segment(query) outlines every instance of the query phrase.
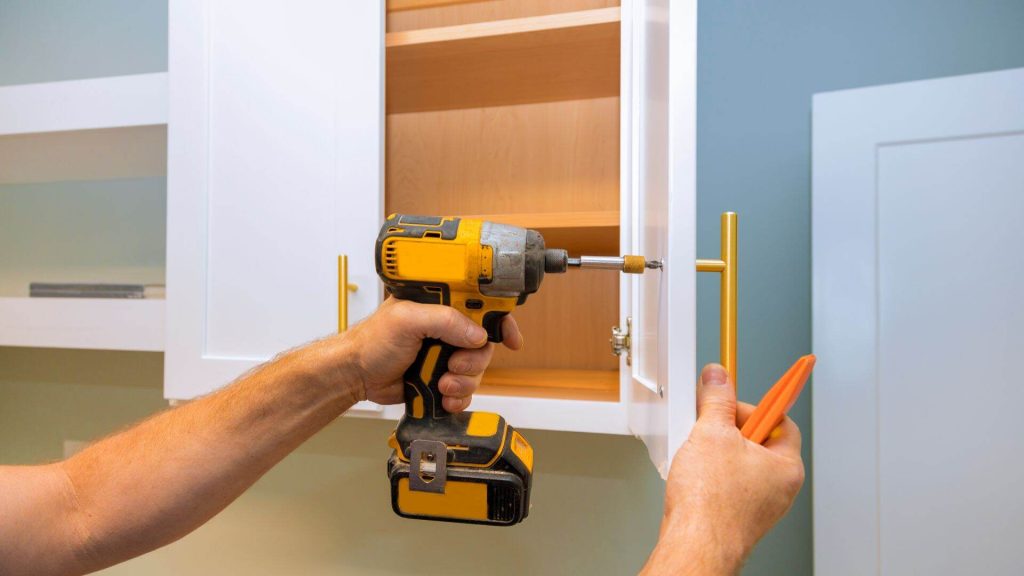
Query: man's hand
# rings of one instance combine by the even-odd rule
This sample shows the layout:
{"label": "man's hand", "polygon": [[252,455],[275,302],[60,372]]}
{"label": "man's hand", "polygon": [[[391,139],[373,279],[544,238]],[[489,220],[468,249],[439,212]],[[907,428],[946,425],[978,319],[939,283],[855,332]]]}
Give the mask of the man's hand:
{"label": "man's hand", "polygon": [[[444,397],[441,404],[450,412],[460,412],[467,408],[493,355],[495,345],[487,342],[485,330],[452,307],[419,304],[388,298],[374,314],[344,334],[343,340],[352,347],[354,366],[363,385],[359,399],[366,399],[383,404],[400,403],[403,399],[403,374],[416,357],[424,338],[435,338],[464,349],[453,354],[448,365],[449,372],[442,377],[438,385]],[[523,342],[522,336],[514,319],[510,315],[503,319],[502,330],[505,346],[513,350],[521,349]]]}
{"label": "man's hand", "polygon": [[737,404],[734,386],[722,366],[714,364],[704,368],[698,386],[698,419],[688,439],[674,457],[666,488],[666,504],[659,542],[643,573],[656,574],[732,575],[737,573],[754,546],[789,510],[804,481],[804,469],[800,453],[801,439],[798,427],[787,416],[763,447],[743,438],[738,428],[753,413],[754,407],[744,403]]}

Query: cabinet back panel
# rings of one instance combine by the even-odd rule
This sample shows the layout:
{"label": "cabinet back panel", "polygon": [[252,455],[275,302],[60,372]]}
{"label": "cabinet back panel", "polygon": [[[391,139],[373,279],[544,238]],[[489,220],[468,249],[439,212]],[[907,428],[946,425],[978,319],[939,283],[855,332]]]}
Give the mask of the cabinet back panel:
{"label": "cabinet back panel", "polygon": [[386,154],[386,208],[388,212],[473,214],[619,210],[619,97],[601,98],[482,108],[448,110],[388,115]]}
{"label": "cabinet back panel", "polygon": [[618,367],[618,360],[610,351],[609,340],[611,327],[616,324],[618,316],[618,275],[609,271],[572,270],[565,274],[557,275],[553,274],[545,275],[540,291],[530,296],[525,305],[518,307],[514,315],[524,335],[525,345],[523,350],[515,352],[499,347],[491,365],[497,368],[524,368],[614,370]]}
{"label": "cabinet back panel", "polygon": [[387,30],[390,32],[458,25],[480,22],[518,18],[619,6],[619,0],[480,0],[460,2],[418,9],[391,11],[391,1],[387,18]]}

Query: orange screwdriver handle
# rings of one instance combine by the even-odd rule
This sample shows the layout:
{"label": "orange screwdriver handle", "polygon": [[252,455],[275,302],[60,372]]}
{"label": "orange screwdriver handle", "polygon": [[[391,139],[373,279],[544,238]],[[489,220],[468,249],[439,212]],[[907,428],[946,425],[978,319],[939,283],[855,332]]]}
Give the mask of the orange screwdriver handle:
{"label": "orange screwdriver handle", "polygon": [[755,410],[741,428],[741,434],[746,438],[758,444],[762,444],[766,441],[773,430],[781,424],[786,414],[798,398],[816,362],[815,356],[811,354],[799,358],[772,387],[761,400]]}

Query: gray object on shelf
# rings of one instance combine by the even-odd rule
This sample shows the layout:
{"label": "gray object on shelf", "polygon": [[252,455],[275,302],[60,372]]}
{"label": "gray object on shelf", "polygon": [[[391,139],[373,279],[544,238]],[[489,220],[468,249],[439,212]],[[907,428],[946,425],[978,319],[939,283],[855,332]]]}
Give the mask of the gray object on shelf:
{"label": "gray object on shelf", "polygon": [[121,284],[89,283],[30,283],[29,297],[69,298],[100,298],[123,299],[163,298],[165,289],[163,285]]}

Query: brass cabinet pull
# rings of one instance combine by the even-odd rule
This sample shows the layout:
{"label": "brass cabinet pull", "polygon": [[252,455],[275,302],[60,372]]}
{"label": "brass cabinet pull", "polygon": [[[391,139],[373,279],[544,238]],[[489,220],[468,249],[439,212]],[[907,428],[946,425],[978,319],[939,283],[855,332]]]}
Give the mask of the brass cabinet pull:
{"label": "brass cabinet pull", "polygon": [[355,292],[359,289],[357,284],[349,282],[348,277],[348,260],[347,255],[338,255],[338,332],[342,332],[348,329],[348,296],[350,292]]}
{"label": "brass cabinet pull", "polygon": [[696,264],[697,272],[715,272],[720,274],[720,361],[734,380],[734,386],[737,381],[737,328],[738,260],[737,255],[738,221],[736,212],[726,212],[721,215],[721,259],[698,259]]}

